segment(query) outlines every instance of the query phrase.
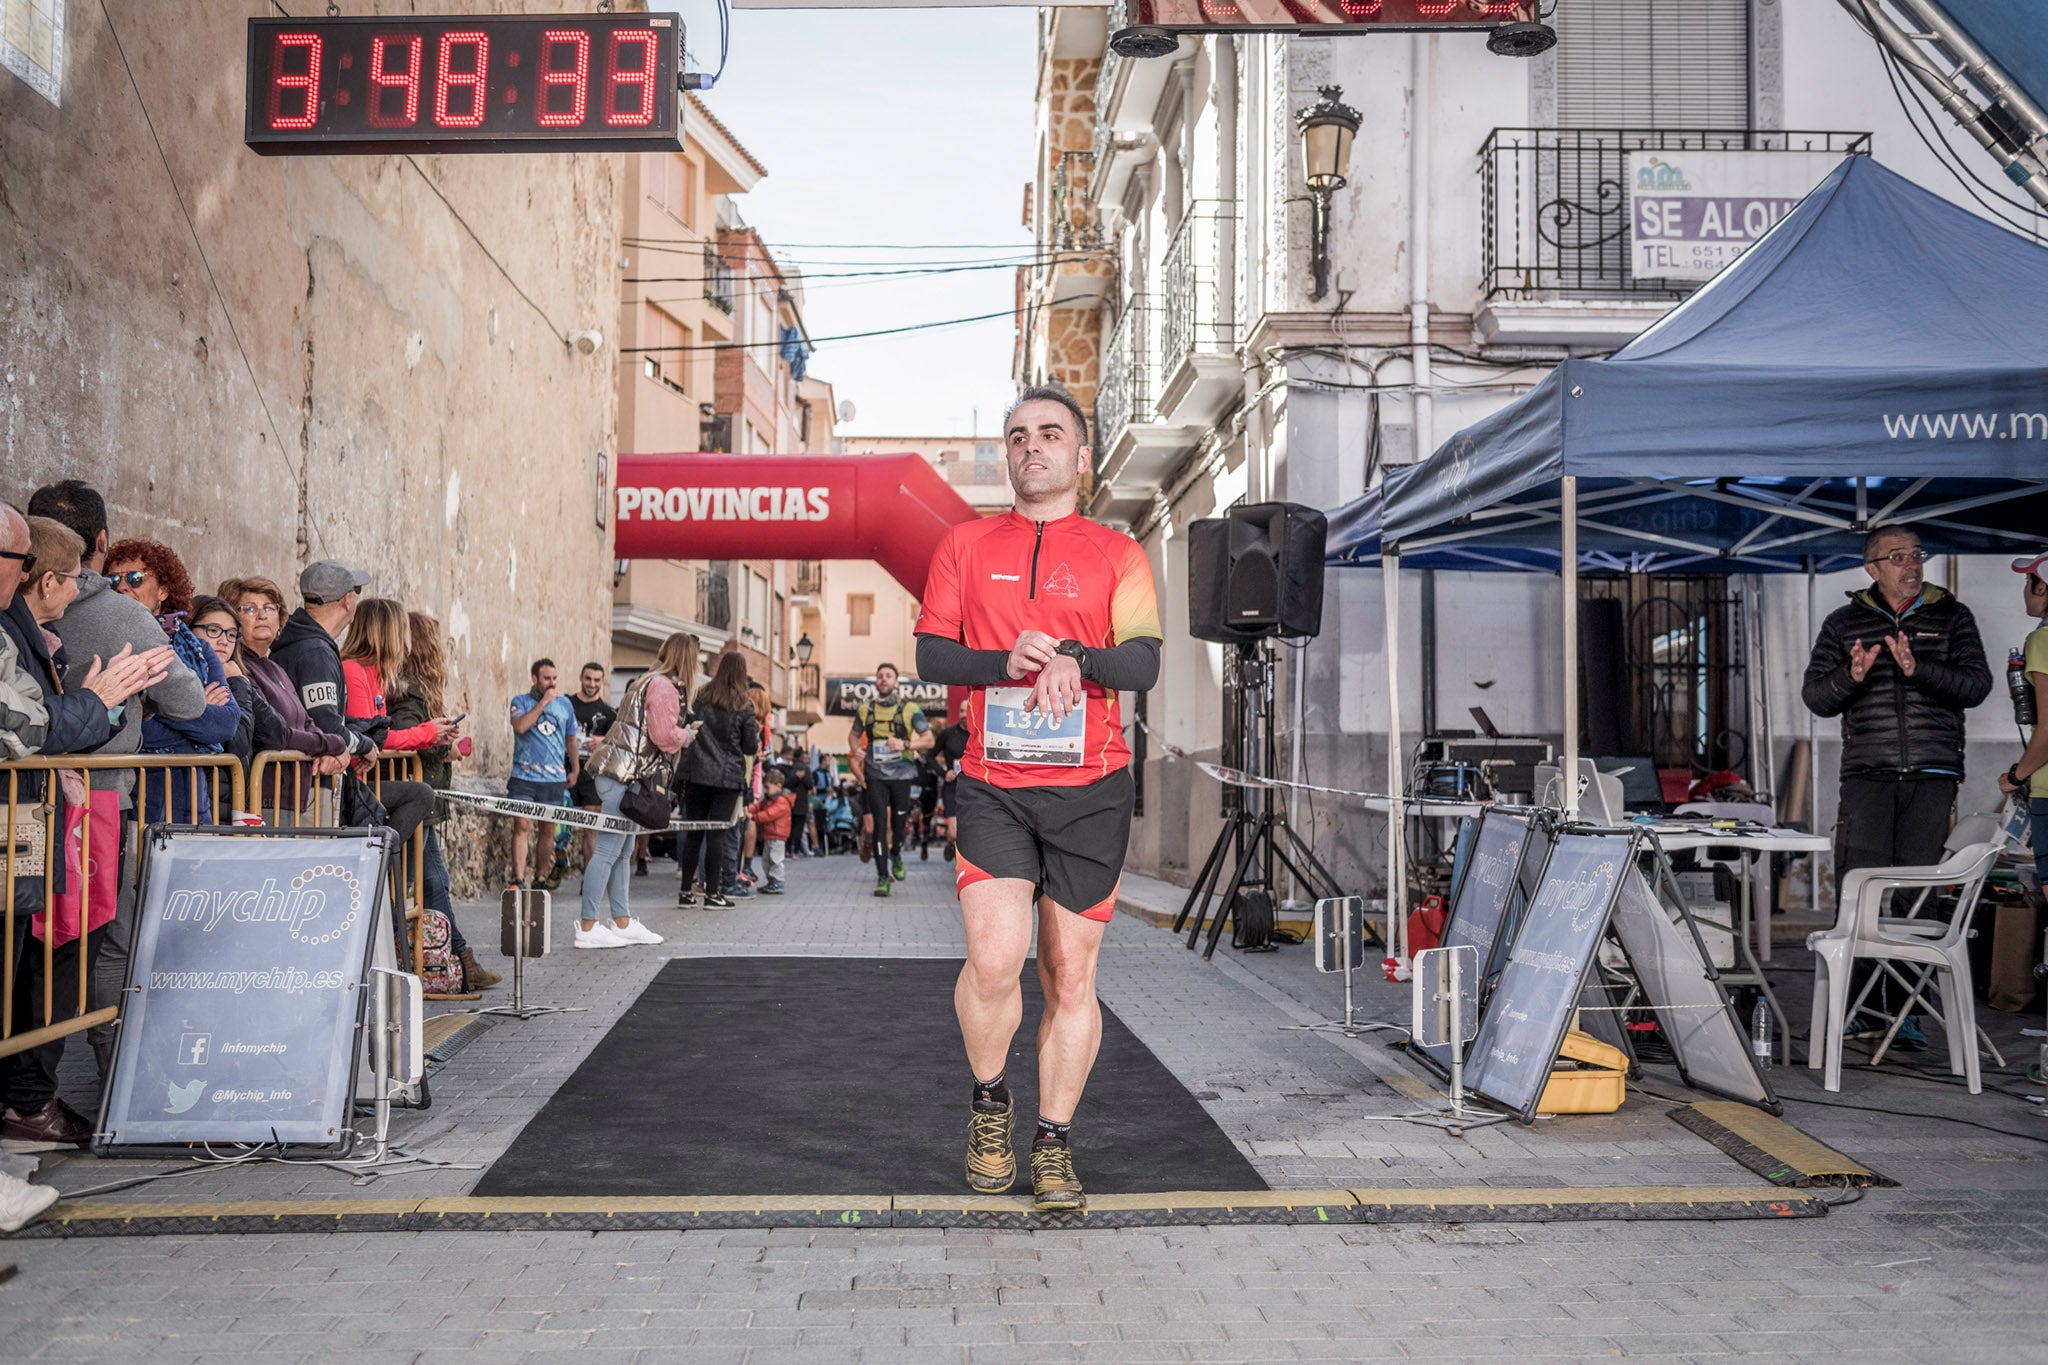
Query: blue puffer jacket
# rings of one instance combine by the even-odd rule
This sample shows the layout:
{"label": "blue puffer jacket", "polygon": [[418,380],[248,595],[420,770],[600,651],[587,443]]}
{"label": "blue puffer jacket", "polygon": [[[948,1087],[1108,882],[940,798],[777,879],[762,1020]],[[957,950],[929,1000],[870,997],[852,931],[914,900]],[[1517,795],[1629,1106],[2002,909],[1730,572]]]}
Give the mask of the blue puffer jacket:
{"label": "blue puffer jacket", "polygon": [[[234,738],[241,719],[240,706],[232,701],[207,704],[200,715],[189,720],[174,720],[158,716],[146,717],[142,732],[142,752],[155,754],[218,753]],[[160,618],[176,658],[197,676],[203,688],[226,683],[225,672],[215,652],[188,627],[181,612]],[[155,823],[166,819],[165,789],[170,788],[169,819],[178,824],[193,823],[194,781],[188,774],[176,773],[167,780],[153,774],[145,776],[144,822]],[[197,780],[198,809],[204,822],[210,822],[211,792],[209,777],[202,772]]]}

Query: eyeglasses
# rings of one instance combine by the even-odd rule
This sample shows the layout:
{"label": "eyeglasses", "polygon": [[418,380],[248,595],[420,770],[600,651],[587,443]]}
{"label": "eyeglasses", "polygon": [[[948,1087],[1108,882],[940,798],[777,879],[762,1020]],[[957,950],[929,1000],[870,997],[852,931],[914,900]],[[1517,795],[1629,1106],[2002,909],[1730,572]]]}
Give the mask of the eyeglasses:
{"label": "eyeglasses", "polygon": [[21,573],[25,575],[32,572],[36,561],[35,554],[26,552],[0,551],[0,558],[15,560],[21,565]]}
{"label": "eyeglasses", "polygon": [[224,641],[231,644],[238,642],[241,636],[240,630],[234,627],[215,624],[201,624],[193,627],[194,632],[212,641]]}
{"label": "eyeglasses", "polygon": [[281,614],[281,607],[275,603],[265,602],[258,603],[246,603],[238,609],[242,616],[254,618],[277,616]]}
{"label": "eyeglasses", "polygon": [[1899,549],[1865,561],[1868,565],[1883,562],[1899,567],[1909,564],[1922,564],[1930,557],[1924,549],[1910,549]]}
{"label": "eyeglasses", "polygon": [[139,569],[118,573],[109,573],[104,576],[111,587],[118,589],[124,586],[131,588],[140,587],[149,577],[148,570]]}

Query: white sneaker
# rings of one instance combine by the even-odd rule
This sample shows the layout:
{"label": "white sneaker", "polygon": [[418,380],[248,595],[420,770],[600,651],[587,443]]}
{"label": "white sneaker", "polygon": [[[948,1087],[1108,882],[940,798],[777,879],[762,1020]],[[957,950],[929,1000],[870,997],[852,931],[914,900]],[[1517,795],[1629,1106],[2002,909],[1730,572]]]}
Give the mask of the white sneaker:
{"label": "white sneaker", "polygon": [[618,933],[607,920],[598,920],[587,930],[577,921],[572,946],[578,949],[599,949],[622,948],[628,946],[632,941]]}
{"label": "white sneaker", "polygon": [[618,937],[631,944],[658,944],[664,942],[664,937],[650,930],[635,918],[623,930],[614,923],[607,925]]}
{"label": "white sneaker", "polygon": [[40,1185],[0,1172],[0,1231],[12,1233],[27,1225],[59,1199],[59,1191],[51,1186]]}

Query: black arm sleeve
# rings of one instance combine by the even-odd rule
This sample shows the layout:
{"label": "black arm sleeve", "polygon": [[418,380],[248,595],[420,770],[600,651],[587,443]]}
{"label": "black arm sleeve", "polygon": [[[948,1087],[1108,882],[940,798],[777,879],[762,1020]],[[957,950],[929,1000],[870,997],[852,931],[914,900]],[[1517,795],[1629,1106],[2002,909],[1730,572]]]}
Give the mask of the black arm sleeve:
{"label": "black arm sleeve", "polygon": [[1083,672],[1084,678],[1112,691],[1147,691],[1157,683],[1160,667],[1160,639],[1141,635],[1110,648],[1090,649],[1087,653],[1087,665]]}
{"label": "black arm sleeve", "polygon": [[1012,682],[1008,674],[1008,650],[974,650],[955,640],[932,634],[918,634],[916,659],[919,679],[949,685],[986,686]]}

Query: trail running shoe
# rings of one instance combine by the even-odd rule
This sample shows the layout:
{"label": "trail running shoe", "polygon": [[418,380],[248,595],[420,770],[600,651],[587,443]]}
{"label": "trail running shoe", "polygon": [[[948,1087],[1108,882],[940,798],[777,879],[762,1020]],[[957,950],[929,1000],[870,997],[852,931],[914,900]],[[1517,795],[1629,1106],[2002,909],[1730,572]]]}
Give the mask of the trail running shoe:
{"label": "trail running shoe", "polygon": [[1041,1212],[1078,1212],[1086,1209],[1086,1197],[1075,1172],[1069,1146],[1056,1142],[1034,1144],[1030,1154],[1035,1210]]}
{"label": "trail running shoe", "polygon": [[891,894],[892,888],[891,883],[886,876],[877,882],[874,894],[878,898],[888,898]]}
{"label": "trail running shoe", "polygon": [[892,858],[891,873],[896,881],[902,881],[907,879],[907,870],[900,854]]}
{"label": "trail running shoe", "polygon": [[985,1110],[977,1105],[971,1112],[968,1134],[966,1177],[969,1187],[979,1193],[1000,1194],[1008,1191],[1014,1182],[1016,1171],[1012,1134],[1014,1105]]}

